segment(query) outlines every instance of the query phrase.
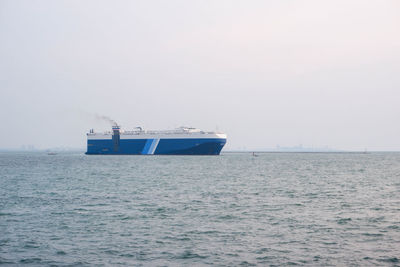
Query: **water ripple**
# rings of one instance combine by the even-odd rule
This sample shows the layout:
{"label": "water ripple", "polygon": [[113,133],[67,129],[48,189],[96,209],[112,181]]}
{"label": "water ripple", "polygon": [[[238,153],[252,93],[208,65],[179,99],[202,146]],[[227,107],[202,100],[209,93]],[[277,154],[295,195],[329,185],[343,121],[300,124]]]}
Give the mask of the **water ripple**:
{"label": "water ripple", "polygon": [[338,154],[261,154],[256,158],[248,154],[224,154],[218,157],[189,157],[86,156],[79,153],[61,153],[53,157],[39,153],[0,153],[0,264],[39,266],[81,266],[92,265],[179,266],[206,265],[229,266],[284,265],[353,266],[374,265],[399,266],[398,247],[400,240],[400,183],[400,153]]}

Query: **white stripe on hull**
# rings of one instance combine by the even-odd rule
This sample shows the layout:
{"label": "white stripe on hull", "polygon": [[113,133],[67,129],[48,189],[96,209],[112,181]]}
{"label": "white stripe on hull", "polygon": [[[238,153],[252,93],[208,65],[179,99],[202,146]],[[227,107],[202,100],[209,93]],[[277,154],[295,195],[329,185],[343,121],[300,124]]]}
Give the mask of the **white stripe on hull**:
{"label": "white stripe on hull", "polygon": [[149,154],[153,155],[157,147],[160,140],[161,139],[154,139],[149,150]]}

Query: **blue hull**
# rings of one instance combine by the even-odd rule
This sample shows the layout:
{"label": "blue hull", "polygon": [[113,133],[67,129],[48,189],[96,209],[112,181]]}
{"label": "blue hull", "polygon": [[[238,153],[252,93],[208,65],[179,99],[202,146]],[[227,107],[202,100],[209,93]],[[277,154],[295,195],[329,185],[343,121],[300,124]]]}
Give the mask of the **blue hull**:
{"label": "blue hull", "polygon": [[159,141],[155,139],[121,139],[117,141],[113,139],[103,140],[88,140],[86,154],[93,155],[147,155],[151,154],[158,155],[219,155],[226,142],[226,139],[217,138],[213,139],[202,139],[189,138],[185,139],[160,139]]}

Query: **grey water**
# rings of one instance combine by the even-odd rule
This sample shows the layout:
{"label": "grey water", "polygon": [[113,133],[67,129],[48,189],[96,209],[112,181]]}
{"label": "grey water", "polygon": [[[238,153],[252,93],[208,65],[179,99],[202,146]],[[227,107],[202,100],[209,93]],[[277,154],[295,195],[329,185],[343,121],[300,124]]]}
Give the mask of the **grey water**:
{"label": "grey water", "polygon": [[54,266],[118,265],[141,266],[201,266],[205,265],[228,266],[262,266],[301,265],[324,266],[400,266],[400,153],[260,153],[255,158],[249,153],[225,153],[219,156],[87,156],[82,153],[62,153],[52,156],[43,153],[1,152],[0,157],[0,263],[5,265]]}

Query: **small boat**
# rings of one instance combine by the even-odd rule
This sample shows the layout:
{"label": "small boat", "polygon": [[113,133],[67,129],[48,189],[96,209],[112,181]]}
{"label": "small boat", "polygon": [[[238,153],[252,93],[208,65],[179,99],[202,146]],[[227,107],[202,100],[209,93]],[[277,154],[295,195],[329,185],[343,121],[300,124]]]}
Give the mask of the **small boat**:
{"label": "small boat", "polygon": [[49,152],[46,154],[51,155],[57,155],[57,153],[55,152]]}
{"label": "small boat", "polygon": [[256,155],[255,152],[252,152],[252,156],[254,157],[258,157],[257,153]]}

